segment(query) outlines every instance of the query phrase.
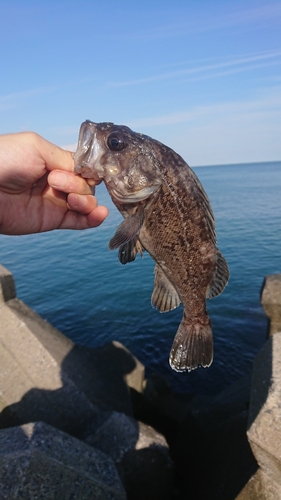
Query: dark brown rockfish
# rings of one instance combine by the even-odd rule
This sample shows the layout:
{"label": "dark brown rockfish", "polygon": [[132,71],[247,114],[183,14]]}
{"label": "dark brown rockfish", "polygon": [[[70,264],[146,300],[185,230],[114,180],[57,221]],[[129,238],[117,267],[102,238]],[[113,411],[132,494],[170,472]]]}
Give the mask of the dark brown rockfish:
{"label": "dark brown rockfish", "polygon": [[213,346],[211,324],[206,309],[206,299],[221,294],[228,280],[229,274],[226,262],[216,246],[216,239],[214,217],[207,195],[195,174],[181,157],[168,147],[147,136],[134,132],[125,126],[118,126],[111,123],[94,123],[86,120],[81,126],[77,150],[74,157],[75,163],[75,172],[86,178],[103,179],[114,203],[123,216],[124,220],[109,243],[109,249],[119,248],[119,260],[123,264],[134,260],[138,252],[147,250],[156,263],[152,305],[162,312],[174,309],[182,302],[184,308],[183,317],[175,337],[170,354],[170,366],[177,371],[193,370],[199,366],[206,367],[212,363],[213,355]]}

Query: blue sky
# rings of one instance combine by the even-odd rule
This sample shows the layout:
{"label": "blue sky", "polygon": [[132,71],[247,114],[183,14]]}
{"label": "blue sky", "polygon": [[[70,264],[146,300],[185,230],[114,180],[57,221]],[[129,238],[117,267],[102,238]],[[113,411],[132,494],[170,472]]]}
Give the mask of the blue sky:
{"label": "blue sky", "polygon": [[86,119],[124,124],[160,140],[180,153],[191,166],[246,162],[281,160],[281,1],[221,0],[145,0],[141,1],[111,0],[26,1],[2,0],[0,21],[1,61],[0,96],[0,133],[33,130],[59,145],[74,149],[81,122]]}

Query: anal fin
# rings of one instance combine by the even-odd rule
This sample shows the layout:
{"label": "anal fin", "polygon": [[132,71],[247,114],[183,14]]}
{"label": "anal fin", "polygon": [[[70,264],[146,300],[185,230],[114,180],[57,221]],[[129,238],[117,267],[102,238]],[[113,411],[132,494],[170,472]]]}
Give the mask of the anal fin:
{"label": "anal fin", "polygon": [[158,264],[157,266],[156,264],[155,269],[154,289],[152,294],[151,301],[152,306],[157,308],[161,312],[167,312],[174,309],[179,306],[181,302],[178,294],[175,288],[170,282]]}
{"label": "anal fin", "polygon": [[217,250],[217,258],[213,274],[212,281],[209,286],[207,290],[206,297],[208,298],[212,298],[222,293],[228,281],[229,277],[229,270],[226,261],[219,250]]}

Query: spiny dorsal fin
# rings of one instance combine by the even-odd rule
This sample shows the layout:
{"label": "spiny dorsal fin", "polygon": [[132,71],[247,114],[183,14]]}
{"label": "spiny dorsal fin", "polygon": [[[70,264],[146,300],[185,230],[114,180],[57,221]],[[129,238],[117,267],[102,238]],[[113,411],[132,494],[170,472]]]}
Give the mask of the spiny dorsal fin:
{"label": "spiny dorsal fin", "polygon": [[214,270],[213,274],[212,281],[207,291],[206,298],[212,298],[222,293],[228,281],[229,277],[229,270],[226,261],[218,249],[217,252],[217,259]]}
{"label": "spiny dorsal fin", "polygon": [[136,257],[137,253],[138,253],[142,256],[144,250],[141,244],[137,235],[133,238],[127,243],[119,248],[118,257],[121,264],[125,265],[126,263],[134,261]]}
{"label": "spiny dorsal fin", "polygon": [[136,212],[131,216],[127,216],[124,220],[118,227],[115,234],[111,239],[109,243],[109,249],[112,250],[116,249],[126,244],[136,236],[140,230],[144,220],[144,214],[143,207],[139,206]]}
{"label": "spiny dorsal fin", "polygon": [[161,312],[167,312],[179,306],[181,302],[179,296],[177,292],[166,276],[158,264],[155,268],[154,290],[151,298],[151,302],[152,306],[157,308]]}

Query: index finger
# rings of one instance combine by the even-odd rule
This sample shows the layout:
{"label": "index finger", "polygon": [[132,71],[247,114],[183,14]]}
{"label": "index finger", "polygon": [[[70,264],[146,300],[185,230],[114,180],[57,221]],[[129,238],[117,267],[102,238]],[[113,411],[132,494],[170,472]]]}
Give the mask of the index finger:
{"label": "index finger", "polygon": [[84,195],[90,194],[94,194],[94,188],[95,184],[91,184],[91,187],[86,180],[79,175],[74,174],[73,172],[69,172],[58,170],[54,170],[49,173],[48,180],[48,184],[55,189],[61,191],[65,193],[74,193]]}

